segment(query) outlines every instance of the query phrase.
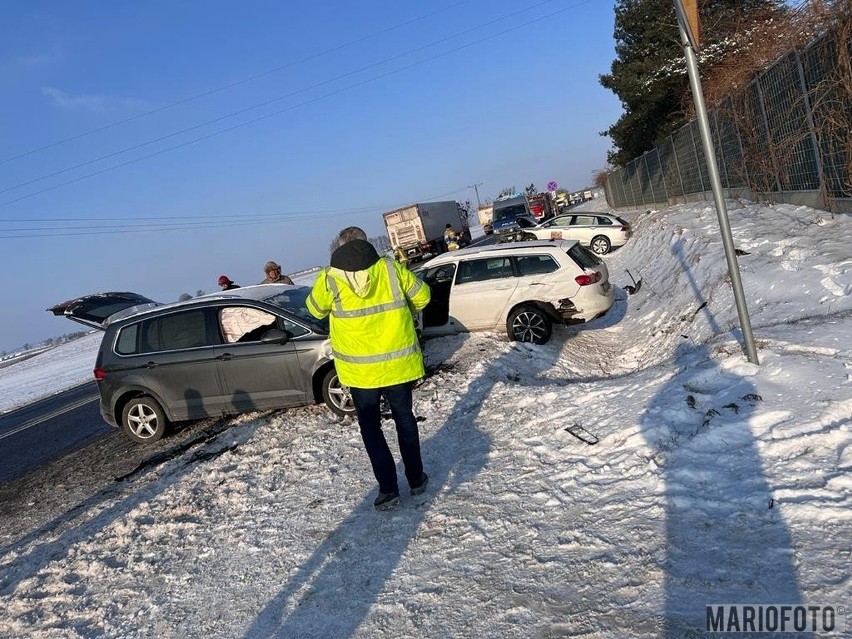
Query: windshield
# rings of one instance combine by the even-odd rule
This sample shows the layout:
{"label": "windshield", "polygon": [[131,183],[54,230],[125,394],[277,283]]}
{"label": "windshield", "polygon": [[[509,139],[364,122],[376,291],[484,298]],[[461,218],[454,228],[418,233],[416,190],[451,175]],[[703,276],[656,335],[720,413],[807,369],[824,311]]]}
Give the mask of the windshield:
{"label": "windshield", "polygon": [[494,212],[493,222],[506,219],[515,219],[520,215],[526,215],[526,208],[524,204],[517,204],[501,208]]}
{"label": "windshield", "polygon": [[300,286],[266,298],[263,301],[278,307],[298,317],[320,326],[327,332],[329,332],[329,323],[327,317],[321,320],[319,320],[309,313],[305,305],[306,300],[312,289]]}

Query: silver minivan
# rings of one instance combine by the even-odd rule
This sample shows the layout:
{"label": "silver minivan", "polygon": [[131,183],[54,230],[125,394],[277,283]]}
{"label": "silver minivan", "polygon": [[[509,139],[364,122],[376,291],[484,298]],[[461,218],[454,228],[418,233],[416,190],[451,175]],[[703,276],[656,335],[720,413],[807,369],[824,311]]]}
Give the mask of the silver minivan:
{"label": "silver minivan", "polygon": [[310,288],[275,283],[241,288],[170,304],[161,304],[134,293],[102,293],[76,298],[51,307],[48,311],[105,331],[93,369],[100,393],[100,412],[106,422],[122,429],[132,439],[143,444],[160,440],[171,422],[324,402],[337,415],[354,415],[354,406],[348,388],[339,383],[332,357],[326,321],[318,321],[307,313],[304,303]]}

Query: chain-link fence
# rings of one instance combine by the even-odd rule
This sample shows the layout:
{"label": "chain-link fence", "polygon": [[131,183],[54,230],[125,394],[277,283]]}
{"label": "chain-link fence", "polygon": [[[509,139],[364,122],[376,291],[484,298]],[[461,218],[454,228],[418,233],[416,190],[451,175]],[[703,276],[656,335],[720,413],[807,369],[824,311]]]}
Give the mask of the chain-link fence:
{"label": "chain-link fence", "polygon": [[[827,34],[801,51],[790,51],[755,79],[742,91],[730,96],[709,111],[709,121],[721,183],[727,194],[803,204],[835,211],[852,211],[852,43]],[[707,197],[711,185],[697,121],[693,120],[676,131],[656,147],[609,174],[606,186],[607,202],[614,208],[639,208]]]}

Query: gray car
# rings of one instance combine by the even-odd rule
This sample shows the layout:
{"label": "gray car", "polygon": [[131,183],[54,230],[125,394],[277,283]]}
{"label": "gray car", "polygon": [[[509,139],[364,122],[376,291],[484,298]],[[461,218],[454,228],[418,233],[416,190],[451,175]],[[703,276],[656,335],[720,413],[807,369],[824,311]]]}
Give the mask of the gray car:
{"label": "gray car", "polygon": [[354,415],[354,406],[348,388],[340,384],[334,367],[328,334],[328,323],[314,319],[303,306],[310,289],[302,286],[269,284],[245,287],[172,304],[161,304],[134,293],[101,293],[73,299],[50,308],[50,312],[105,331],[93,369],[101,395],[100,410],[105,422],[122,429],[132,439],[143,444],[160,440],[170,422],[324,402],[337,415]]}

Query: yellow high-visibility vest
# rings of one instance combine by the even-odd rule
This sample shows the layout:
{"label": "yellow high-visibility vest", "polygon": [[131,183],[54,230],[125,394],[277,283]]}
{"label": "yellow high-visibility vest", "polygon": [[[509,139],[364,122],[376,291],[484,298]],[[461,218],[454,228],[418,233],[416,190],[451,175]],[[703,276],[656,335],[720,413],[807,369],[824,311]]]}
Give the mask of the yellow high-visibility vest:
{"label": "yellow high-visibility vest", "polygon": [[306,308],[314,316],[320,319],[330,315],[330,335],[336,370],[342,384],[358,388],[379,388],[416,380],[425,374],[423,359],[415,329],[413,314],[423,309],[430,300],[430,289],[409,270],[390,258],[382,257],[365,271],[357,271],[362,285],[355,284],[348,274],[335,268],[326,268],[321,271],[306,302]]}

